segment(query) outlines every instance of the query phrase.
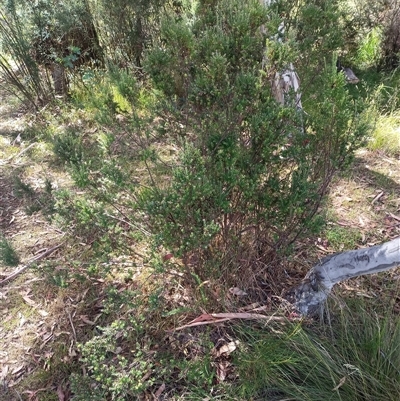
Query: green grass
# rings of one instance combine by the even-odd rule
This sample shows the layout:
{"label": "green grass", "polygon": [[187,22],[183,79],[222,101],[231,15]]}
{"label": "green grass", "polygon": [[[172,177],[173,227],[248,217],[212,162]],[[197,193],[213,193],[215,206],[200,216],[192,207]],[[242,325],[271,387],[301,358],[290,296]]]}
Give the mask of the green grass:
{"label": "green grass", "polygon": [[361,240],[361,235],[359,230],[348,227],[333,226],[327,229],[325,234],[326,238],[329,242],[329,245],[333,247],[337,251],[341,251],[355,249],[358,247]]}
{"label": "green grass", "polygon": [[379,61],[381,54],[381,49],[382,33],[380,28],[376,27],[369,32],[361,41],[357,53],[355,62],[362,67],[367,68],[376,65]]}
{"label": "green grass", "polygon": [[376,125],[375,129],[370,140],[368,144],[368,148],[372,150],[381,150],[389,155],[393,156],[400,155],[400,111],[398,110],[389,114],[379,116]]}
{"label": "green grass", "polygon": [[383,319],[360,303],[356,303],[351,310],[343,310],[333,317],[331,325],[327,326],[308,327],[304,325],[291,323],[272,332],[256,330],[246,327],[241,333],[245,345],[236,361],[240,379],[240,394],[244,399],[251,400],[256,399],[305,401],[328,400],[358,401],[396,401],[400,392],[400,318],[387,312]]}

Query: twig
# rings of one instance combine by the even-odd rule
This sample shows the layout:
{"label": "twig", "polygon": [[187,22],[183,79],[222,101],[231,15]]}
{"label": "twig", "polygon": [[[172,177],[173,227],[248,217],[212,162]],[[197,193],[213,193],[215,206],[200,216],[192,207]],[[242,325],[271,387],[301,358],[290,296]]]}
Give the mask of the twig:
{"label": "twig", "polygon": [[378,195],[377,194],[371,202],[371,204],[373,204],[379,200],[384,194],[384,191],[381,191]]}
{"label": "twig", "polygon": [[67,314],[69,321],[70,324],[72,329],[75,342],[76,344],[77,340],[77,336],[75,328],[72,320],[71,314],[68,310],[67,313]]}
{"label": "twig", "polygon": [[37,144],[36,142],[35,142],[31,144],[24,149],[16,155],[14,155],[10,156],[7,160],[9,161],[15,158],[18,158],[19,157],[31,148]]}
{"label": "twig", "polygon": [[179,327],[174,329],[174,331],[176,331],[191,327],[193,327],[203,325],[213,324],[231,320],[231,318],[226,318],[222,319],[216,319],[208,321],[204,321],[196,322],[185,325]]}
{"label": "twig", "polygon": [[19,392],[14,389],[14,391],[17,395],[20,401],[23,401],[19,393],[17,393]]}
{"label": "twig", "polygon": [[62,243],[60,244],[55,246],[47,250],[31,259],[30,261],[19,269],[14,272],[1,281],[0,282],[0,287],[6,283],[7,282],[15,278],[16,277],[28,268],[35,262],[44,258],[52,253],[63,245]]}

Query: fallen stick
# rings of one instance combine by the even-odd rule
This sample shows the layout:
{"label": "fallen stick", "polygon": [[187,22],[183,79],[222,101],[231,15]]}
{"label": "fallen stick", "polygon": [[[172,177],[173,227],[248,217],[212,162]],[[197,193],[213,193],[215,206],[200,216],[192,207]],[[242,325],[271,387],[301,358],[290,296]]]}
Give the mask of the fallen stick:
{"label": "fallen stick", "polygon": [[330,255],[323,258],[319,263],[309,270],[305,277],[299,285],[289,291],[286,298],[294,305],[296,311],[305,316],[313,314],[321,310],[334,285],[350,278],[387,271],[400,265],[400,237],[396,237],[389,241],[379,245],[363,248]]}
{"label": "fallen stick", "polygon": [[30,149],[38,143],[34,142],[25,148],[17,154],[16,155],[12,155],[6,160],[10,161],[21,156]]}
{"label": "fallen stick", "polygon": [[[193,327],[203,325],[214,324],[235,319],[265,320],[272,321],[284,322],[289,319],[282,316],[266,315],[254,313],[242,312],[238,313],[221,313],[203,314],[193,320],[187,324],[174,329],[174,331],[181,330],[185,328]],[[293,317],[289,320],[301,320],[297,317]]]}
{"label": "fallen stick", "polygon": [[9,281],[13,279],[23,272],[28,268],[35,262],[42,259],[47,256],[49,255],[62,246],[62,244],[60,244],[53,247],[34,257],[28,262],[23,266],[11,274],[1,281],[0,282],[0,287],[7,283]]}

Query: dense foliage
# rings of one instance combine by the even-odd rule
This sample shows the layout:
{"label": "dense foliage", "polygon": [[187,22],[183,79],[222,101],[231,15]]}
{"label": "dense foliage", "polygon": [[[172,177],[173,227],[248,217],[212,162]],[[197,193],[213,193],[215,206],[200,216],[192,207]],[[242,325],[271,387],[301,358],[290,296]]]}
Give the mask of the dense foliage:
{"label": "dense foliage", "polygon": [[[54,152],[70,166],[72,176],[80,187],[92,188],[94,199],[106,205],[118,192],[128,194],[133,220],[138,218],[137,210],[156,239],[155,244],[171,251],[199,276],[218,275],[228,264],[234,272],[245,254],[248,261],[271,257],[284,250],[301,234],[318,229],[322,219],[317,213],[334,173],[347,165],[369,130],[369,121],[363,113],[364,106],[349,93],[343,75],[336,72],[336,56],[346,42],[345,13],[338,2],[278,3],[266,8],[257,1],[222,0],[195,4],[177,2],[145,1],[133,4],[122,1],[109,3],[77,1],[67,5],[42,1],[22,13],[22,2],[18,2],[8,12],[19,34],[15,33],[15,40],[27,45],[28,35],[33,32],[33,54],[30,50],[19,61],[19,66],[33,65],[32,73],[40,83],[44,76],[40,66],[51,66],[56,94],[59,79],[74,78],[70,93],[77,105],[93,111],[97,121],[110,124],[117,113],[125,114],[130,122],[130,144],[115,146],[113,136],[83,139],[77,130],[70,126],[63,135],[54,136]],[[286,105],[279,104],[271,92],[271,82],[292,64],[297,65],[303,82],[302,95],[303,109],[293,108],[289,99],[294,93],[288,92]],[[149,177],[145,187],[128,185],[129,173],[119,172],[130,158],[145,164]],[[85,64],[85,55],[100,62],[104,54],[108,70],[100,68],[102,64]],[[160,146],[173,146],[178,152],[168,159],[160,150]],[[283,18],[287,23],[287,32],[279,31]],[[31,24],[22,29],[22,18]],[[30,93],[30,100],[35,104],[35,93]]]}
{"label": "dense foliage", "polygon": [[[255,258],[285,248],[302,232],[317,228],[316,213],[334,172],[348,163],[354,151],[361,143],[368,125],[347,91],[343,76],[337,74],[333,58],[328,58],[304,98],[307,112],[278,104],[271,93],[271,82],[277,72],[283,71],[292,59],[304,54],[307,48],[314,45],[304,43],[300,53],[286,53],[287,43],[278,44],[260,34],[260,26],[266,24],[269,34],[279,20],[278,16],[255,1],[249,2],[222,1],[202,11],[194,23],[174,18],[165,19],[162,25],[160,45],[147,53],[145,66],[157,89],[162,91],[167,106],[160,113],[162,120],[179,124],[181,129],[175,140],[183,151],[172,173],[170,185],[161,184],[146,192],[147,212],[162,244],[173,250],[179,256],[187,256],[194,252],[208,260],[218,257],[217,266],[225,256],[231,263],[236,254],[243,256],[246,249],[256,250]],[[267,43],[269,65],[265,70],[261,70],[265,39]],[[327,40],[326,47],[330,46],[329,34]]]}
{"label": "dense foliage", "polygon": [[[374,70],[396,66],[398,62],[398,42],[389,40],[396,27],[387,9],[397,9],[395,0],[377,5],[382,17],[375,19],[362,0],[356,14],[350,3],[338,0],[278,1],[267,7],[258,0],[206,0],[192,1],[142,0],[6,1],[0,1],[3,7],[0,13],[0,69],[4,86],[37,108],[29,139],[46,142],[55,168],[68,172],[72,182],[64,187],[55,187],[46,176],[42,190],[15,179],[14,194],[25,198],[30,214],[39,211],[71,237],[65,243],[79,244],[79,261],[67,261],[66,266],[43,265],[55,284],[64,288],[70,276],[80,282],[94,280],[84,296],[104,284],[105,291],[89,305],[95,317],[79,316],[94,330],[86,332],[76,348],[84,375],[68,365],[73,399],[133,399],[152,392],[165,381],[171,394],[175,393],[171,383],[185,383],[204,400],[217,379],[209,356],[214,345],[203,341],[188,358],[186,336],[165,336],[165,321],[182,324],[174,317],[187,307],[189,296],[171,287],[187,286],[202,301],[201,310],[216,301],[237,302],[224,295],[237,286],[259,290],[257,279],[266,280],[287,275],[280,263],[297,239],[317,234],[324,223],[324,201],[334,175],[349,166],[357,149],[364,144],[371,130],[374,114],[363,84],[351,89],[337,66],[338,57],[354,67]],[[325,345],[313,346],[315,337],[295,324],[281,335],[264,337],[252,348],[242,349],[238,364],[249,370],[239,374],[250,382],[240,386],[244,396],[262,393],[266,375],[258,369],[265,364],[270,387],[268,395],[301,397],[306,392],[319,394],[307,377],[316,357],[322,360],[326,356]],[[294,66],[300,78],[302,108],[292,106],[299,93],[289,90],[282,105],[274,96],[271,83]],[[351,395],[361,390],[352,380],[356,372],[344,370],[342,364],[370,357],[368,353],[351,358],[340,355],[321,369],[334,371],[334,379],[327,377],[323,386],[334,387],[345,374],[352,386],[342,386]],[[18,264],[18,258],[8,241],[0,235],[0,252],[9,265]],[[388,91],[374,99],[387,105],[400,103],[397,90]],[[164,274],[173,284],[163,292],[151,281],[154,273]],[[280,351],[269,371],[269,361],[257,360],[259,354],[272,355]],[[346,331],[346,337],[337,339],[347,354],[346,339],[357,340]],[[282,375],[290,379],[285,388],[280,381]],[[299,380],[311,388],[298,387]],[[294,354],[299,350],[303,353],[297,360]],[[73,363],[79,359],[70,352]],[[385,379],[392,380],[392,370]]]}

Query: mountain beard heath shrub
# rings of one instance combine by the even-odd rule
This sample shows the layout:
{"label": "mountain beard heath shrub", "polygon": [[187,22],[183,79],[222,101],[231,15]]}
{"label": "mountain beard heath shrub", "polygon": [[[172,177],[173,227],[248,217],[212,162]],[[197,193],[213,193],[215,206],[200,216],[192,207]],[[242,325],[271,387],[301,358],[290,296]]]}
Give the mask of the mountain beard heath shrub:
{"label": "mountain beard heath shrub", "polygon": [[[313,93],[307,98],[307,113],[277,103],[271,93],[271,80],[290,60],[277,61],[261,70],[264,51],[264,39],[259,29],[262,24],[268,22],[268,10],[257,2],[219,1],[207,10],[203,9],[195,23],[186,23],[184,33],[180,30],[185,21],[170,19],[163,24],[164,39],[159,48],[148,54],[146,67],[156,87],[163,91],[174,111],[172,117],[182,126],[187,135],[180,135],[181,155],[171,169],[172,179],[142,192],[142,201],[154,231],[158,233],[159,242],[193,266],[200,277],[209,277],[211,271],[204,271],[205,261],[214,260],[214,274],[219,276],[224,262],[246,258],[252,253],[257,258],[286,249],[299,235],[314,230],[318,230],[321,220],[316,214],[334,173],[349,162],[355,149],[359,146],[369,127],[348,95],[344,78],[334,70],[334,63],[326,65],[320,76],[319,92]],[[172,131],[163,135],[175,135]]]}

